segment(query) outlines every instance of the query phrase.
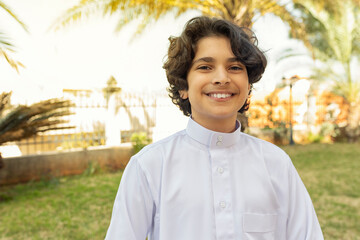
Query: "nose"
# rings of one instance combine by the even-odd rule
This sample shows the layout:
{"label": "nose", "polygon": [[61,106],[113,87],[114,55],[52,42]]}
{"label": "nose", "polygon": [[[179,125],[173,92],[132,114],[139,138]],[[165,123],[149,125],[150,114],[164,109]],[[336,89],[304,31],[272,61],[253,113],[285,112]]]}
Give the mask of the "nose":
{"label": "nose", "polygon": [[218,85],[224,85],[230,82],[230,80],[227,73],[226,69],[222,68],[218,68],[214,73],[212,81],[213,84]]}

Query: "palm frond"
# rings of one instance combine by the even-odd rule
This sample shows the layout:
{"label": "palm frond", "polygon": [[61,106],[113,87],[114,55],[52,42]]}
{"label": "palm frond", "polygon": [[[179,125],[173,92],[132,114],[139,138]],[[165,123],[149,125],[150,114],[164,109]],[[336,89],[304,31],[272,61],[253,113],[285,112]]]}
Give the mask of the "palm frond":
{"label": "palm frond", "polygon": [[315,54],[317,58],[324,60],[328,58],[334,58],[342,62],[349,61],[353,52],[352,49],[352,45],[356,36],[357,28],[356,26],[359,24],[359,9],[355,7],[352,0],[347,0],[343,1],[337,0],[329,2],[325,1],[299,0],[294,0],[295,5],[303,14],[303,19],[306,25],[307,35],[308,33]]}
{"label": "palm frond", "polygon": [[14,47],[10,40],[4,33],[0,31],[0,48],[5,49],[9,51],[15,52],[14,51]]}
{"label": "palm frond", "polygon": [[335,71],[332,71],[332,68],[333,69],[331,64],[327,63],[328,64],[322,64],[321,67],[314,67],[312,70],[312,74],[310,78],[315,80],[318,82],[342,82],[344,78],[344,75]]}
{"label": "palm frond", "polygon": [[1,1],[0,2],[0,8],[1,8],[7,12],[16,22],[18,22],[25,31],[28,32],[28,28],[27,27],[17,16],[6,4]]}
{"label": "palm frond", "polygon": [[73,127],[64,125],[67,121],[62,117],[74,114],[69,110],[73,105],[70,100],[50,99],[27,106],[21,105],[11,110],[5,115],[1,116],[0,121],[0,144],[5,142],[18,140],[30,137],[39,133],[42,132],[59,129],[67,129]]}
{"label": "palm frond", "polygon": [[88,18],[94,14],[99,12],[99,8],[100,9],[104,7],[103,2],[106,2],[103,0],[81,0],[78,4],[68,9],[51,24],[49,28],[51,31],[51,29],[58,30],[62,28],[66,27],[73,23],[75,23]]}
{"label": "palm frond", "polygon": [[25,67],[20,61],[14,60],[14,59],[10,57],[9,53],[4,49],[0,47],[0,57],[4,57],[11,67],[14,68],[18,73],[19,71],[19,67],[21,67],[25,68]]}
{"label": "palm frond", "polygon": [[0,120],[5,113],[5,109],[6,111],[10,106],[10,100],[12,92],[4,92],[0,94]]}
{"label": "palm frond", "polygon": [[295,48],[284,48],[279,54],[275,56],[275,62],[278,63],[283,62],[281,61],[288,60],[290,58],[305,56],[309,56],[308,53],[302,52],[300,52],[296,50],[293,49]]}
{"label": "palm frond", "polygon": [[[14,46],[11,42],[5,35],[3,32],[0,32],[0,58],[3,56],[13,69],[14,68],[18,73],[19,71],[19,67],[25,67],[22,63],[11,58],[8,52],[15,52]],[[23,23],[9,7],[1,1],[0,2],[0,8],[4,9],[7,13],[11,15],[11,16],[16,22],[20,24],[23,29],[27,32],[28,32],[27,26]]]}
{"label": "palm frond", "polygon": [[360,82],[358,81],[353,82],[343,81],[337,81],[334,86],[333,88],[333,92],[338,95],[343,97],[350,103],[356,104],[360,104]]}
{"label": "palm frond", "polygon": [[267,13],[273,13],[289,23],[293,35],[300,36],[306,41],[304,34],[303,27],[285,7],[281,5],[275,0],[239,1],[241,0],[191,0],[187,1],[171,0],[81,0],[74,6],[69,9],[59,17],[55,21],[50,27],[50,29],[58,30],[71,24],[90,17],[96,14],[109,15],[114,15],[118,16],[118,21],[115,30],[119,31],[127,24],[138,18],[140,23],[134,35],[140,34],[150,24],[170,12],[174,12],[177,17],[189,10],[197,10],[203,15],[222,18],[232,21],[239,25],[247,27],[251,27],[256,13],[263,15]]}

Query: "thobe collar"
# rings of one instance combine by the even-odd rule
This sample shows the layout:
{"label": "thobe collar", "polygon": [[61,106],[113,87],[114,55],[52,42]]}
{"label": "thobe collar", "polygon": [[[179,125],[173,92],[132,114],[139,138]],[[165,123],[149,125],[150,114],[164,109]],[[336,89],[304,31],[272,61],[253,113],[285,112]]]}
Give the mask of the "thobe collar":
{"label": "thobe collar", "polygon": [[213,131],[206,128],[195,122],[190,116],[186,130],[187,134],[193,139],[200,143],[209,147],[214,147],[219,148],[228,147],[233,145],[239,140],[239,136],[241,133],[240,129],[241,129],[239,121],[236,121],[236,128],[234,132],[230,133],[225,133]]}

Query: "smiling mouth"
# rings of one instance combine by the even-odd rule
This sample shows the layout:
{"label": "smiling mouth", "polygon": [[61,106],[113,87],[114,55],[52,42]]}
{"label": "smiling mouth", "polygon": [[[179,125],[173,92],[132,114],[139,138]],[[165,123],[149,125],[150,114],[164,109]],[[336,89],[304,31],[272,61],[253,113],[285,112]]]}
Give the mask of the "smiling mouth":
{"label": "smiling mouth", "polygon": [[235,94],[227,93],[211,93],[206,95],[208,95],[208,96],[213,98],[222,99],[228,98],[234,95]]}

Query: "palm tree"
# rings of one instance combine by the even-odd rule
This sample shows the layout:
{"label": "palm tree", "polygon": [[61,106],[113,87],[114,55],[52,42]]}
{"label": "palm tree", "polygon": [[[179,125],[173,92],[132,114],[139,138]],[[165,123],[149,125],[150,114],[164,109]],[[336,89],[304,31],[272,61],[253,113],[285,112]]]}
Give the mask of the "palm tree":
{"label": "palm tree", "polygon": [[[42,132],[67,128],[71,128],[71,126],[65,126],[63,125],[68,122],[62,117],[71,114],[68,108],[73,105],[69,100],[53,99],[47,100],[36,103],[29,106],[22,105],[16,106],[12,106],[10,102],[11,92],[4,92],[0,94],[0,145],[1,145],[7,142],[16,141],[34,136],[35,135]],[[14,52],[14,46],[8,39],[4,33],[0,31],[0,57],[4,57],[10,65],[18,71],[18,67],[23,65],[19,62],[11,58],[9,52]],[[24,30],[27,31],[26,25],[14,14],[10,8],[1,1],[0,2],[0,8],[4,10],[21,25]],[[0,155],[0,169],[2,165],[1,158],[1,152]]]}
{"label": "palm tree", "polygon": [[288,10],[288,6],[280,4],[279,1],[273,0],[182,0],[81,0],[78,4],[70,8],[62,15],[57,19],[51,27],[56,30],[97,13],[101,13],[104,15],[117,15],[119,18],[116,30],[118,31],[128,23],[136,19],[142,20],[138,27],[136,34],[141,33],[148,24],[171,12],[177,17],[189,10],[196,10],[200,11],[202,15],[221,18],[229,20],[237,24],[237,25],[251,28],[254,22],[257,18],[266,14],[271,13],[279,17],[290,26],[291,35],[307,42],[303,24]]}
{"label": "palm tree", "polygon": [[[4,57],[10,65],[12,67],[17,71],[18,71],[19,66],[24,67],[24,65],[20,62],[13,59],[11,57],[9,52],[13,52],[15,51],[14,46],[8,38],[5,33],[0,30],[0,57]],[[1,1],[0,2],[0,8],[4,10],[6,12],[18,23],[19,23],[22,28],[26,31],[28,31],[26,26],[15,14],[6,4]]]}
{"label": "palm tree", "polygon": [[6,142],[16,141],[34,136],[36,134],[52,130],[55,130],[73,128],[63,124],[69,122],[62,118],[71,114],[70,109],[73,105],[69,100],[53,99],[43,101],[27,106],[23,105],[15,106],[11,106],[10,102],[11,92],[0,94],[0,145]]}
{"label": "palm tree", "polygon": [[[360,136],[360,79],[352,79],[351,68],[351,61],[360,54],[360,32],[359,28],[360,20],[360,4],[358,0],[337,0],[329,1],[323,0],[319,1],[311,0],[294,0],[294,7],[301,12],[301,17],[303,20],[310,44],[313,45],[311,49],[315,57],[325,63],[325,68],[316,71],[317,78],[331,80],[334,84],[334,92],[346,99],[349,105],[347,126],[345,128],[345,132],[349,140],[353,140]],[[335,66],[336,64],[342,66],[342,72],[340,73]]]}
{"label": "palm tree", "polygon": [[[101,13],[104,15],[117,15],[119,19],[115,30],[119,31],[127,24],[135,19],[142,19],[135,34],[141,33],[149,23],[158,19],[171,11],[177,17],[189,10],[196,10],[200,11],[202,15],[221,18],[231,21],[240,26],[251,28],[254,22],[257,18],[266,14],[271,13],[279,17],[284,21],[289,24],[291,36],[302,39],[309,48],[311,47],[308,43],[303,24],[297,20],[288,9],[288,6],[280,4],[277,0],[183,0],[81,0],[78,4],[67,10],[63,15],[59,17],[51,27],[56,30],[84,18],[87,18],[96,13]],[[247,117],[243,114],[239,114],[238,119],[242,122],[244,127],[247,123]]]}

